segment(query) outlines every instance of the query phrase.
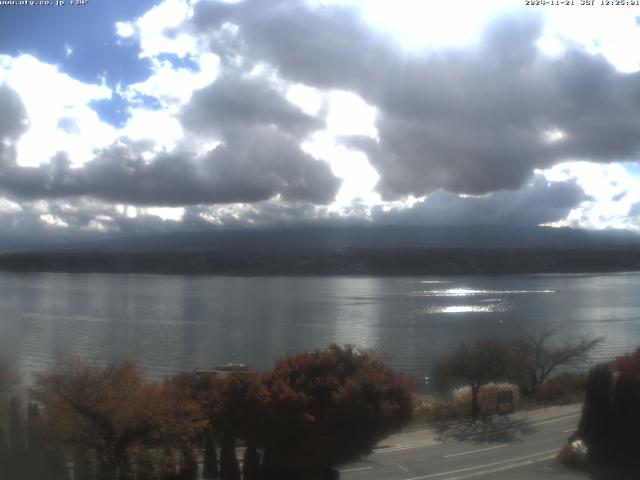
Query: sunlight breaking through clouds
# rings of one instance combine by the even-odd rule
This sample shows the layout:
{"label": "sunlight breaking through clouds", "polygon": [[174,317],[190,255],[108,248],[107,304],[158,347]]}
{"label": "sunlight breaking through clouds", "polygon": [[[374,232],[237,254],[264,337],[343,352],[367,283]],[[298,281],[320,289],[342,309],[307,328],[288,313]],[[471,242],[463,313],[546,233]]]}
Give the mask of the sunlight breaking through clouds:
{"label": "sunlight breaking through clouds", "polygon": [[[35,48],[29,55],[0,54],[0,83],[16,92],[28,115],[29,129],[1,138],[0,160],[10,166],[0,186],[7,195],[33,200],[63,197],[72,202],[79,195],[119,204],[140,202],[166,220],[180,222],[183,217],[162,208],[183,208],[196,202],[200,217],[248,225],[263,223],[249,212],[306,212],[308,221],[339,218],[399,224],[465,223],[472,216],[502,224],[520,220],[525,224],[640,230],[638,177],[623,165],[636,163],[640,145],[635,127],[640,116],[636,95],[640,54],[627,46],[640,42],[639,9],[526,9],[516,1],[498,0],[435,5],[417,1],[297,0],[282,4],[280,0],[163,0],[137,15],[124,15],[109,24],[112,38],[108,40],[146,65],[146,72],[128,82],[116,81],[119,57],[109,57],[97,79],[80,78],[70,65],[87,60],[79,43],[60,39],[58,63],[45,61]],[[161,198],[158,172],[172,164],[175,191],[201,190],[183,205],[181,196]],[[121,125],[97,113],[96,101],[120,110]],[[142,181],[145,200],[115,187]],[[238,187],[238,195],[220,194],[220,179]],[[229,208],[217,202],[238,202],[232,216],[216,214]],[[92,183],[100,168],[104,184]],[[540,182],[541,175],[550,182],[545,189]],[[444,205],[451,214],[437,216]]]}

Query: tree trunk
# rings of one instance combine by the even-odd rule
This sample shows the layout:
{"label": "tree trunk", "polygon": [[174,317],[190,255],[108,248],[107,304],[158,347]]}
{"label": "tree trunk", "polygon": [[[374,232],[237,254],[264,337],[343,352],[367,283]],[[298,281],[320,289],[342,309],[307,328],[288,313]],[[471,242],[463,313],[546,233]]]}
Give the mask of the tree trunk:
{"label": "tree trunk", "polygon": [[207,432],[205,437],[203,475],[203,479],[208,480],[219,479],[219,468],[215,442],[213,432]]}
{"label": "tree trunk", "polygon": [[74,467],[73,469],[74,473],[74,480],[93,480],[94,477],[93,470],[90,459],[86,450],[78,446],[74,451],[73,459]]}
{"label": "tree trunk", "polygon": [[248,441],[244,456],[243,463],[243,480],[259,480],[260,460],[258,452],[254,441]]}
{"label": "tree trunk", "polygon": [[478,395],[480,386],[474,384],[471,388],[472,397],[471,400],[471,413],[472,419],[475,423],[478,417],[480,412]]}
{"label": "tree trunk", "polygon": [[160,463],[160,473],[159,478],[162,480],[177,480],[177,476],[175,466],[175,460],[172,453],[171,449],[166,448],[163,454],[163,457]]}
{"label": "tree trunk", "polygon": [[236,457],[235,438],[232,432],[227,429],[223,434],[220,464],[220,480],[240,480],[241,477],[239,465]]}
{"label": "tree trunk", "polygon": [[196,480],[198,476],[198,470],[197,461],[195,453],[190,445],[185,445],[182,450],[182,461],[180,469],[178,476],[179,480]]}

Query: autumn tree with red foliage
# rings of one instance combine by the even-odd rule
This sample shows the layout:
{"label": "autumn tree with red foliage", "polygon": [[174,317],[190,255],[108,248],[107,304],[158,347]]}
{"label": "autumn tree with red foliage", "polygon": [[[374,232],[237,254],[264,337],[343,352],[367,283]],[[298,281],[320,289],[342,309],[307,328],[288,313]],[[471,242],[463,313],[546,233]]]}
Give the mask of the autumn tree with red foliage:
{"label": "autumn tree with red foliage", "polygon": [[614,367],[619,373],[621,375],[633,381],[640,383],[640,346],[631,354],[617,357],[613,362]]}
{"label": "autumn tree with red foliage", "polygon": [[286,357],[277,361],[274,370],[265,376],[264,383],[269,393],[264,406],[264,426],[261,435],[265,450],[265,471],[267,478],[315,478],[323,468],[354,460],[370,452],[377,442],[408,423],[413,410],[413,395],[409,384],[404,377],[392,371],[373,355],[350,346],[340,347],[332,344],[330,348]]}
{"label": "autumn tree with red foliage", "polygon": [[39,376],[32,391],[33,398],[43,405],[45,418],[51,427],[59,433],[65,443],[92,451],[98,461],[97,480],[117,480],[123,477],[129,469],[128,451],[131,446],[159,437],[164,430],[170,412],[168,399],[161,384],[148,382],[131,362],[117,363],[101,367],[77,360],[57,364],[49,372]]}

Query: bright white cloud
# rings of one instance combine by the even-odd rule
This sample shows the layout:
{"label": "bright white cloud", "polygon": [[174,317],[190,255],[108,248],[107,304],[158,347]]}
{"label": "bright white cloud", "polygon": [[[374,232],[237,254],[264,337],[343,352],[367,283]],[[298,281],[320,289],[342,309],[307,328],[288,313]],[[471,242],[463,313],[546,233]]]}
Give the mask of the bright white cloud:
{"label": "bright white cloud", "polygon": [[349,2],[359,4],[369,21],[390,31],[394,37],[401,40],[408,46],[423,46],[462,45],[469,44],[476,40],[487,18],[499,10],[516,5],[520,7],[523,2],[510,0],[462,0],[454,2],[427,2],[419,0],[396,0],[392,2],[385,0],[360,0],[356,2]]}
{"label": "bright white cloud", "polygon": [[143,212],[150,215],[154,215],[166,220],[171,220],[178,221],[182,220],[183,216],[185,212],[185,209],[180,207],[175,208],[167,207],[153,207],[151,208],[145,208]]}
{"label": "bright white cloud", "polygon": [[183,136],[183,131],[179,121],[167,111],[163,110],[155,110],[135,109],[131,111],[131,116],[124,127],[119,133],[128,137],[134,140],[152,140],[155,144],[156,151],[172,151],[175,147],[177,143]]}
{"label": "bright white cloud", "polygon": [[575,179],[578,184],[593,200],[585,202],[579,207],[572,210],[566,220],[553,224],[557,226],[569,226],[598,229],[607,227],[620,228],[640,229],[637,225],[633,224],[627,217],[631,205],[640,201],[640,180],[629,172],[623,165],[617,163],[601,164],[586,162],[566,162],[542,172],[549,181],[563,181]]}
{"label": "bright white cloud", "polygon": [[305,113],[314,116],[320,112],[323,102],[322,94],[317,89],[300,84],[296,84],[287,89],[286,98],[301,109]]}
{"label": "bright white cloud", "polygon": [[640,52],[631,46],[640,44],[640,28],[635,19],[640,15],[640,6],[616,6],[598,5],[599,1],[590,6],[576,6],[572,8],[545,8],[539,9],[545,14],[545,33],[541,41],[550,45],[560,39],[572,41],[581,45],[589,52],[602,54],[621,71],[631,72],[640,69]]}
{"label": "bright white cloud", "polygon": [[167,35],[167,29],[178,26],[191,15],[191,8],[187,0],[167,0],[152,8],[135,22],[140,37],[141,57],[152,57],[162,53],[174,53],[181,58],[197,50],[196,40],[190,35],[183,33],[173,36]]}
{"label": "bright white cloud", "polygon": [[14,213],[19,212],[23,209],[22,208],[18,203],[8,200],[9,199],[0,198],[0,212],[3,213]]}
{"label": "bright white cloud", "polygon": [[603,54],[621,71],[637,71],[640,67],[640,51],[632,46],[640,44],[640,31],[636,19],[640,14],[640,6],[599,5],[599,1],[590,6],[580,5],[578,0],[573,6],[525,6],[523,0],[459,0],[455,2],[427,2],[420,0],[398,0],[391,2],[387,0],[315,0],[311,3],[324,4],[339,3],[359,6],[365,16],[373,25],[388,31],[407,48],[437,48],[443,46],[454,46],[470,45],[477,40],[488,20],[506,10],[536,11],[545,17],[545,31],[538,46],[548,54],[560,54],[563,50],[563,43],[570,41],[581,45],[590,52]]}
{"label": "bright white cloud", "polygon": [[[107,86],[83,83],[59,71],[57,66],[44,63],[29,54],[16,57],[0,55],[0,83],[4,81],[19,94],[25,106],[30,122],[30,128],[21,138],[17,144],[18,164],[26,166],[35,166],[45,162],[58,151],[68,151],[72,163],[78,165],[90,160],[94,148],[108,145],[114,140],[116,133],[115,129],[107,123],[101,121],[96,113],[89,105],[91,101],[111,98],[111,91]],[[62,118],[75,128],[66,130],[59,128]]]}
{"label": "bright white cloud", "polygon": [[381,203],[380,195],[373,190],[380,177],[363,153],[351,150],[336,142],[334,136],[328,131],[315,133],[307,142],[302,144],[302,149],[317,158],[327,159],[331,165],[332,173],[342,179],[342,184],[330,209],[332,211],[338,211],[356,201],[362,202],[369,207]]}
{"label": "bright white cloud", "polygon": [[205,53],[193,58],[199,67],[195,72],[185,68],[176,68],[168,61],[152,60],[152,67],[153,73],[144,81],[130,85],[120,93],[135,104],[136,96],[144,95],[156,98],[164,108],[168,108],[173,111],[187,103],[194,90],[202,88],[214,81],[218,73],[219,58],[211,53]]}
{"label": "bright white cloud", "polygon": [[116,22],[115,26],[117,35],[123,38],[127,38],[133,36],[136,31],[134,25],[129,22]]}
{"label": "bright white cloud", "polygon": [[361,135],[373,137],[377,137],[377,131],[375,124],[376,108],[369,105],[357,95],[353,93],[344,91],[335,91],[330,93],[329,98],[329,110],[327,118],[327,128],[330,133],[334,135]]}

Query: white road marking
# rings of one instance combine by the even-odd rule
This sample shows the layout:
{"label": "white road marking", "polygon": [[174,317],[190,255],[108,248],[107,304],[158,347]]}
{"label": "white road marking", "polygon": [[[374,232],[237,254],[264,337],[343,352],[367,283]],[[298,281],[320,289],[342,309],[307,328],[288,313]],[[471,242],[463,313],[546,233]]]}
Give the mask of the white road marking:
{"label": "white road marking", "polygon": [[[421,441],[404,443],[391,446],[374,449],[374,453],[390,453],[399,451],[424,447],[440,445],[445,442],[437,441],[432,439]],[[514,430],[518,430],[529,426],[533,426],[556,422],[578,417],[581,413],[577,413],[564,416],[522,425],[517,427],[491,432],[494,434]],[[367,467],[360,467],[341,470],[339,472],[349,472],[370,470],[374,467],[369,466]],[[545,452],[540,453],[514,459],[489,464],[489,466],[497,464],[505,463],[516,460],[544,454]],[[475,450],[470,452],[464,452],[457,454],[452,454],[445,456],[445,458],[453,456],[460,455],[467,453],[475,453]],[[426,478],[432,478],[429,476],[424,477],[416,477],[413,479],[404,479],[407,480],[414,480]],[[435,474],[431,476],[440,476],[456,472],[457,471],[439,474]],[[502,444],[499,445],[487,449],[498,448],[509,444]],[[575,429],[563,430],[562,433],[565,433],[576,430]],[[501,467],[501,469],[514,468],[510,466],[506,467]],[[483,468],[484,466],[478,467],[471,467],[471,469]],[[481,435],[481,433],[474,435],[470,435],[470,437]],[[416,461],[429,460],[427,458]],[[533,461],[539,461],[538,459]]]}
{"label": "white road marking", "polygon": [[551,419],[551,420],[542,421],[535,423],[529,424],[533,426],[545,424],[565,420],[576,417],[580,416],[580,412],[575,414],[564,417]]}
{"label": "white road marking", "polygon": [[[404,450],[444,444],[444,442],[437,441],[432,439],[433,440],[428,440],[408,443],[374,449],[373,453],[389,453]],[[517,427],[490,432],[493,434],[503,433],[508,431],[517,430],[528,427],[566,420],[579,416],[581,414],[577,413],[566,416],[538,422],[526,424]],[[484,435],[484,433],[478,432],[480,433],[468,435],[472,437],[480,435]]]}
{"label": "white road marking", "polygon": [[476,453],[491,450],[508,446],[510,444],[504,443],[506,444],[501,444],[490,447],[479,449],[469,451],[461,452],[442,456],[444,457],[442,458],[447,458]]}
{"label": "white road marking", "polygon": [[525,466],[544,461],[550,460],[556,457],[556,454],[530,460],[516,464],[499,467],[494,469],[482,471],[460,476],[454,477],[448,477],[443,480],[461,480],[495,473]]}
{"label": "white road marking", "polygon": [[372,466],[369,466],[365,467],[361,467],[345,469],[340,469],[339,472],[342,473],[360,471],[369,470],[373,468]]}
{"label": "white road marking", "polygon": [[404,479],[402,480],[420,480],[459,473],[474,470],[480,469],[493,466],[517,461],[551,453],[556,453],[560,451],[560,449],[553,449],[555,450],[550,450],[528,455],[491,463],[472,467],[433,474],[426,475]]}
{"label": "white road marking", "polygon": [[405,472],[408,472],[407,468],[400,464],[397,465],[398,467],[399,468]]}
{"label": "white road marking", "polygon": [[430,441],[419,442],[408,444],[403,444],[396,446],[382,448],[373,450],[377,454],[383,453],[387,453],[399,451],[424,447],[428,446],[439,445],[443,443],[443,442],[434,441],[430,440]]}
{"label": "white road marking", "polygon": [[572,432],[576,430],[577,430],[577,428],[574,428],[570,429],[564,430],[560,433],[565,433]]}

